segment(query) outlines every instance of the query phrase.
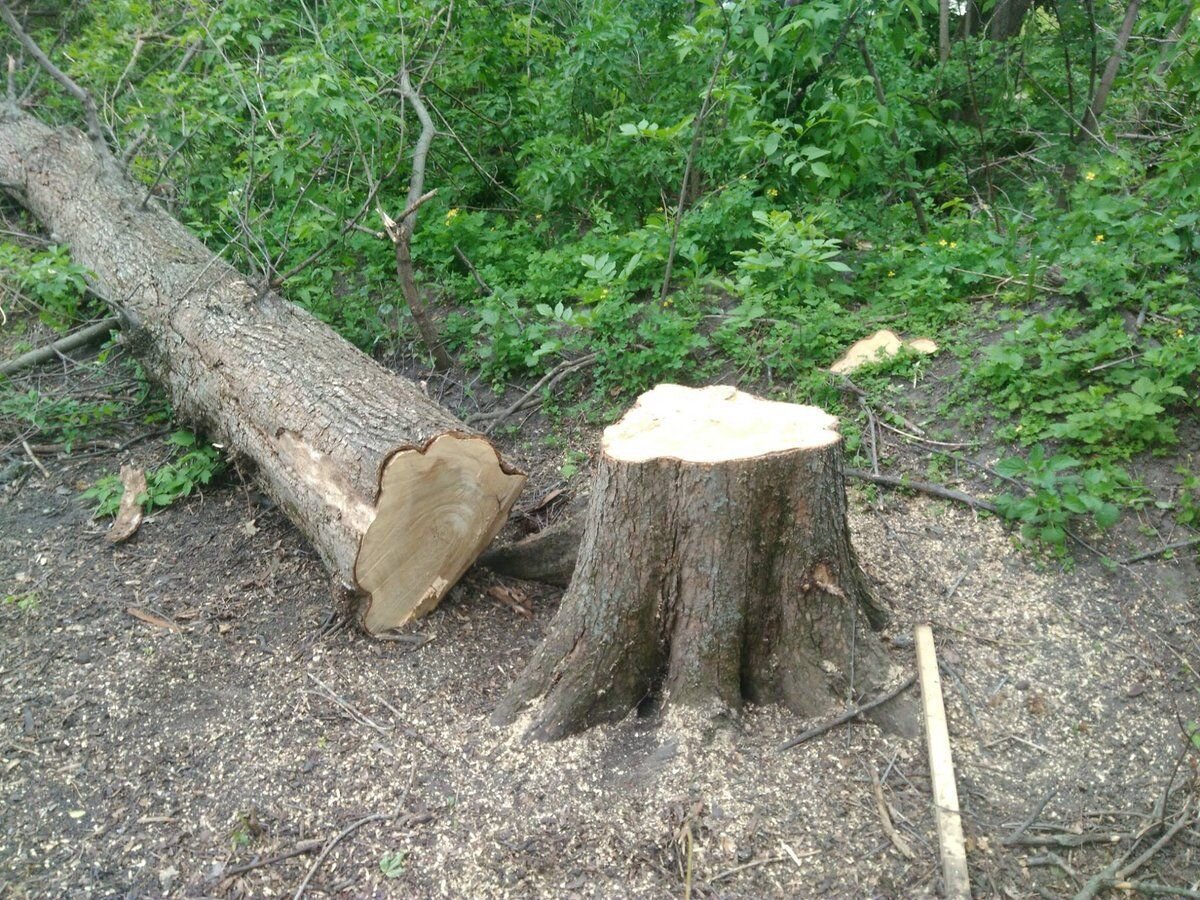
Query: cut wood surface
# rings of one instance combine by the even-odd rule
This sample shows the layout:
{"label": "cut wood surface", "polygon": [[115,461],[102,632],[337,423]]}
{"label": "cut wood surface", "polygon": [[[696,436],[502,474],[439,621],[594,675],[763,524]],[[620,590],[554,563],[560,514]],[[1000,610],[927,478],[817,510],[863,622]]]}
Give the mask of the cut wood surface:
{"label": "cut wood surface", "polygon": [[144,190],[132,185],[109,155],[75,129],[54,129],[9,106],[0,117],[0,181],[92,274],[93,287],[118,304],[125,338],[169,394],[177,416],[200,424],[213,438],[256,464],[264,486],[313,544],[353,604],[353,612],[368,632],[379,633],[432,608],[496,534],[524,483],[524,476],[504,463],[491,443],[428,398],[416,385],[384,369],[307,312],[247,280],[154,203],[143,206]]}
{"label": "cut wood surface", "polygon": [[944,896],[953,900],[970,900],[971,893],[952,757],[934,641],[930,625],[918,625],[915,629],[916,652],[926,738],[944,881]]}
{"label": "cut wood surface", "polygon": [[837,420],[817,408],[765,401],[723,385],[698,389],[663,384],[644,395],[622,420],[606,430],[573,580],[545,640],[495,713],[497,722],[514,722],[528,710],[530,734],[549,739],[621,717],[650,697],[720,710],[737,709],[744,701],[781,702],[806,715],[826,713],[834,698],[876,689],[890,681],[890,663],[867,623],[882,624],[887,615],[873,596],[850,544]]}

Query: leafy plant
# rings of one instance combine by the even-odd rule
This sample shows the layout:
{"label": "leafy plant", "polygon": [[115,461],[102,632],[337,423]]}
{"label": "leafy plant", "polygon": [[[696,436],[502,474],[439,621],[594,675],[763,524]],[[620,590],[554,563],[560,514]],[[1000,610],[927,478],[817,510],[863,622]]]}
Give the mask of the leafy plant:
{"label": "leafy plant", "polygon": [[[167,443],[177,449],[177,455],[172,461],[146,473],[147,491],[141,501],[147,513],[168,506],[181,498],[189,496],[200,486],[209,485],[225,468],[219,449],[211,445],[200,444],[194,433],[186,430],[179,430],[167,437]],[[124,491],[120,478],[114,474],[103,477],[81,494],[82,498],[96,503],[92,514],[97,517],[117,514]]]}
{"label": "leafy plant", "polygon": [[384,877],[391,879],[397,878],[403,875],[405,871],[407,858],[409,854],[407,850],[399,850],[390,853],[386,853],[380,858],[379,865],[380,870]]}
{"label": "leafy plant", "polygon": [[31,612],[37,609],[40,604],[40,600],[38,594],[32,590],[25,592],[8,594],[3,597],[3,603],[6,605],[11,605],[22,612]]}
{"label": "leafy plant", "polygon": [[1080,460],[1061,454],[1047,455],[1045,448],[1039,443],[1031,449],[1026,459],[1012,457],[997,463],[996,470],[1001,476],[1018,482],[1024,490],[1016,495],[1008,491],[997,497],[995,503],[1004,517],[1019,522],[1025,537],[1042,541],[1061,554],[1065,554],[1068,526],[1075,516],[1089,516],[1099,528],[1106,528],[1117,522],[1120,509],[1104,498],[1114,493],[1116,479],[1112,473],[1096,468],[1075,472],[1081,466]]}
{"label": "leafy plant", "polygon": [[125,405],[116,401],[83,401],[68,397],[53,397],[31,388],[23,392],[7,391],[0,393],[0,424],[7,424],[10,431],[41,435],[47,441],[61,443],[65,452],[70,453],[77,442],[98,436],[112,429],[127,411]]}
{"label": "leafy plant", "polygon": [[72,262],[66,246],[52,245],[40,251],[30,251],[9,242],[0,242],[0,278],[12,283],[37,309],[42,322],[61,330],[76,321],[87,304],[86,285],[87,269]]}

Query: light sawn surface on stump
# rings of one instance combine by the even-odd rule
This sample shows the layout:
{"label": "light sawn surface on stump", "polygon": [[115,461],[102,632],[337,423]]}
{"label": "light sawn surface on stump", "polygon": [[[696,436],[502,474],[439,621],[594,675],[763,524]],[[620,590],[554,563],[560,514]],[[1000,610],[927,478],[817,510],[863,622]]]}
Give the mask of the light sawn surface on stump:
{"label": "light sawn surface on stump", "polygon": [[881,625],[886,617],[858,565],[850,543],[836,419],[818,409],[762,400],[724,386],[696,389],[664,384],[645,394],[622,420],[606,430],[574,577],[545,639],[496,712],[497,722],[511,722],[527,713],[530,733],[549,739],[621,717],[650,698],[735,711],[745,701],[783,703],[806,716],[825,712],[834,696],[877,689],[889,678],[889,663],[869,624]]}
{"label": "light sawn surface on stump", "polygon": [[265,487],[318,550],[327,567],[356,600],[356,612],[369,632],[384,630],[434,606],[501,527],[525,477],[504,464],[491,444],[429,398],[414,384],[393,374],[356,349],[309,313],[248,281],[154,203],[143,205],[144,190],[129,183],[112,159],[74,129],[52,129],[30,116],[9,108],[0,118],[0,184],[23,203],[92,275],[93,287],[120,309],[126,336],[152,376],[166,388],[178,417],[200,424],[216,440],[255,462]]}

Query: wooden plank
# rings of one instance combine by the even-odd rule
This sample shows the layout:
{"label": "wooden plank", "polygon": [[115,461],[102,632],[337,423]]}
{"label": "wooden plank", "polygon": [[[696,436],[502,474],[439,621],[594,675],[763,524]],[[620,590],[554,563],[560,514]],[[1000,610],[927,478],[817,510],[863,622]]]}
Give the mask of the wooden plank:
{"label": "wooden plank", "polygon": [[971,893],[952,757],[932,629],[929,625],[918,625],[915,629],[916,654],[931,777],[943,872],[945,896],[954,900],[970,900]]}

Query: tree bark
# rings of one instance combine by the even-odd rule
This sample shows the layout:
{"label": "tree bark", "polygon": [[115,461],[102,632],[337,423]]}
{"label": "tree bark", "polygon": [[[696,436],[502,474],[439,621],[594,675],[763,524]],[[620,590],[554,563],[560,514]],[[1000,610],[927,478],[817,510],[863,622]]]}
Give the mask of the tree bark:
{"label": "tree bark", "polygon": [[994,41],[1006,41],[1020,34],[1027,13],[1031,5],[1031,0],[998,0],[987,23],[987,37]]}
{"label": "tree bark", "polygon": [[1082,127],[1075,137],[1077,141],[1099,137],[1099,120],[1103,113],[1137,18],[1141,0],[1129,0],[1121,27],[1118,33],[1115,46],[1108,60],[1098,85],[1084,116]]}
{"label": "tree bark", "polygon": [[433,608],[497,532],[526,479],[502,462],[493,445],[429,399],[417,386],[393,374],[342,340],[328,327],[271,291],[256,289],[165,212],[142,204],[142,193],[127,181],[114,160],[73,129],[54,129],[10,107],[0,114],[0,185],[19,199],[91,274],[98,293],[114,301],[123,320],[123,332],[152,375],[165,387],[179,416],[199,423],[217,440],[256,463],[266,488],[315,546],[367,632],[377,633]]}
{"label": "tree bark", "polygon": [[835,694],[876,688],[888,679],[888,658],[868,625],[882,626],[887,614],[875,600],[850,543],[836,419],[815,408],[763,401],[723,385],[697,390],[665,384],[642,396],[622,421],[606,430],[574,577],[545,639],[494,715],[496,723],[512,723],[529,710],[529,734],[551,740],[602,722],[617,720],[649,698],[725,711],[739,709],[743,702],[780,702],[805,715],[821,713]]}

